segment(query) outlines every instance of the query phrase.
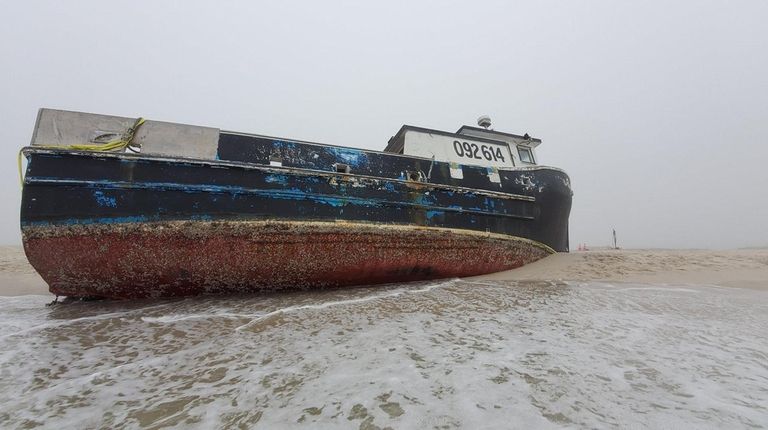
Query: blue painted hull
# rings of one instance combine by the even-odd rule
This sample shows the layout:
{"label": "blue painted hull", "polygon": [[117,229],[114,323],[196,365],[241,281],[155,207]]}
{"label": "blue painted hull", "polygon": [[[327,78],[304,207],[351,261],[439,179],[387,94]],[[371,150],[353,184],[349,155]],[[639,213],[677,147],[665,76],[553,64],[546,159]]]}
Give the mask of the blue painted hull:
{"label": "blue painted hull", "polygon": [[518,178],[507,178],[507,184],[517,184],[516,192],[503,192],[405,180],[286,167],[273,167],[229,161],[193,161],[115,154],[80,153],[49,150],[38,150],[28,154],[29,162],[24,188],[21,215],[22,229],[37,226],[193,220],[264,220],[347,221],[462,229],[521,237],[540,242],[558,251],[568,251],[567,219],[570,208],[570,190],[565,174],[555,169],[520,170]]}

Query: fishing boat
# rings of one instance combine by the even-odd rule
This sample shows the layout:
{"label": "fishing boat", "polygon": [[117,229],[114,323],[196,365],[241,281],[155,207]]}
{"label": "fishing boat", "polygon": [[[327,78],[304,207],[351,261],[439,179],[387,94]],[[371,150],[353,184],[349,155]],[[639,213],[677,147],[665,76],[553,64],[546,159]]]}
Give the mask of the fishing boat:
{"label": "fishing boat", "polygon": [[488,117],[481,117],[477,126],[462,126],[455,133],[405,125],[390,139],[382,152],[151,120],[48,109],[39,110],[31,145],[21,149],[19,167],[25,158],[20,222],[24,247],[28,260],[57,296],[115,298],[165,297],[364,285],[471,276],[515,268],[557,252],[568,252],[568,223],[572,194],[569,177],[561,169],[540,165],[536,151],[540,139],[492,130]]}

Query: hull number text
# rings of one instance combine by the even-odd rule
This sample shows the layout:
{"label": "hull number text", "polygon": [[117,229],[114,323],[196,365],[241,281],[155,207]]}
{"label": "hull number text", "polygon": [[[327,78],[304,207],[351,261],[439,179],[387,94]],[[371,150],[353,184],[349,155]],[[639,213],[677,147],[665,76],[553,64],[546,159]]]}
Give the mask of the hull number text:
{"label": "hull number text", "polygon": [[466,158],[493,161],[500,161],[504,162],[506,161],[500,147],[487,145],[479,145],[475,143],[465,142],[461,142],[456,139],[453,143],[454,150],[459,157],[464,157]]}

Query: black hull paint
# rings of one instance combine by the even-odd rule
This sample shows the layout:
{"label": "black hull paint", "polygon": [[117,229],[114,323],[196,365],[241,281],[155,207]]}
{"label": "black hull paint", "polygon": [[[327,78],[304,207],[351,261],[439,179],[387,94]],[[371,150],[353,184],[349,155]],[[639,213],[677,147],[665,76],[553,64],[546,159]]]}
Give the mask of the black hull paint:
{"label": "black hull paint", "polygon": [[[218,161],[198,161],[123,154],[103,154],[41,149],[27,149],[28,165],[22,199],[21,227],[103,223],[148,222],[186,220],[258,220],[347,221],[451,228],[496,233],[532,239],[561,252],[568,252],[568,219],[571,203],[570,181],[561,170],[542,167],[501,171],[501,184],[490,182],[484,169],[465,168],[465,180],[450,179],[447,164],[417,158],[290,142],[291,151],[277,152],[283,161],[283,167],[270,167],[264,154],[286,142],[275,140],[262,142],[252,154],[228,150],[223,136]],[[319,168],[335,160],[352,164],[352,174],[341,174]],[[424,171],[431,170],[429,183],[405,180],[410,169]],[[339,150],[358,154],[357,158],[343,154],[334,156]],[[314,162],[302,163],[303,157]]]}

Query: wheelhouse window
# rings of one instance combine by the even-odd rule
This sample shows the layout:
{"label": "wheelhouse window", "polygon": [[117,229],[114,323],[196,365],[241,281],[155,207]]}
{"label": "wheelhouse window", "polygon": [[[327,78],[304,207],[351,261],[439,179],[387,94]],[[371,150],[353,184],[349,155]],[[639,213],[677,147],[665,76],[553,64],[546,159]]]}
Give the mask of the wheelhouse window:
{"label": "wheelhouse window", "polygon": [[534,164],[535,163],[531,149],[527,147],[523,146],[518,146],[517,148],[518,150],[519,158],[522,162]]}

